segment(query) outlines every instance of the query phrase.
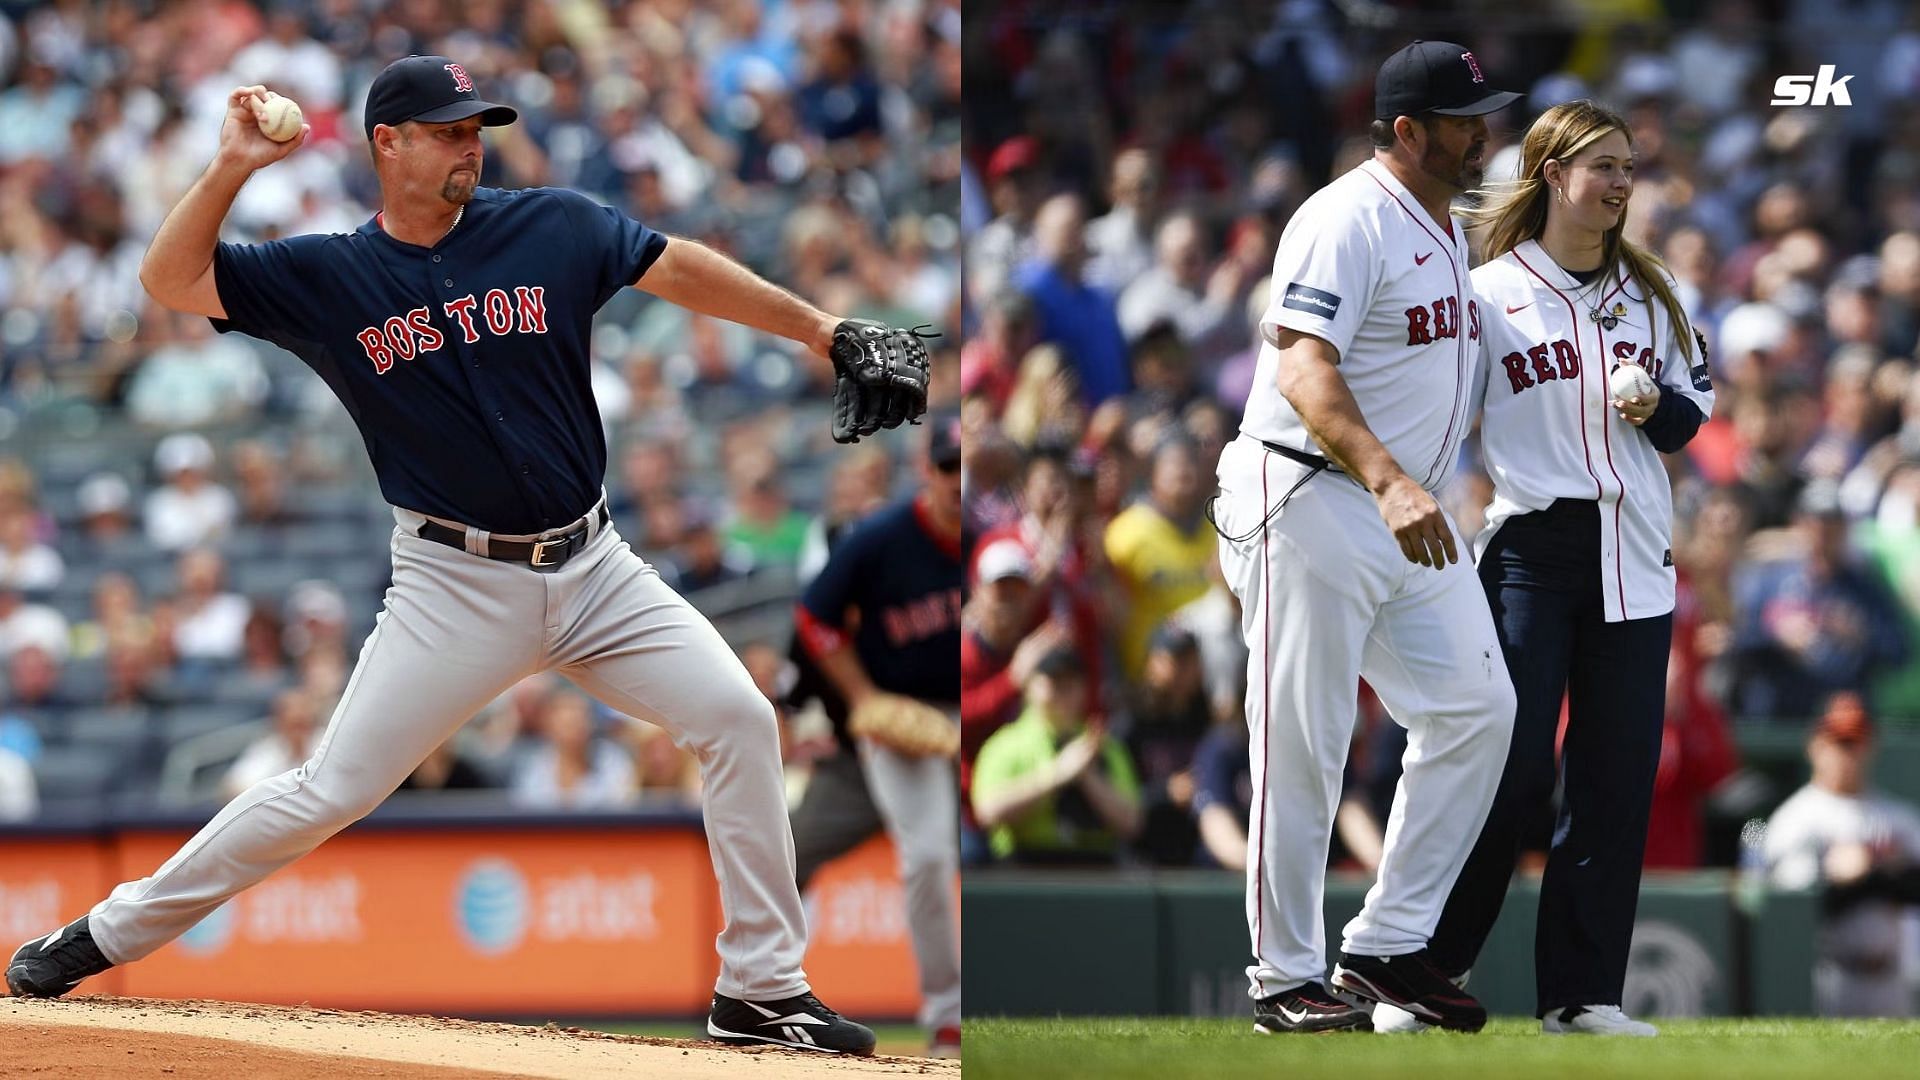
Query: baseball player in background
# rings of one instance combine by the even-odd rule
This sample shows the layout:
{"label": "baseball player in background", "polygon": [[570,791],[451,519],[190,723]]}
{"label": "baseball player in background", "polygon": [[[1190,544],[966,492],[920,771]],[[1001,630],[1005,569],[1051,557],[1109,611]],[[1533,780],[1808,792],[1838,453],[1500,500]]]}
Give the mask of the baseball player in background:
{"label": "baseball player in background", "polygon": [[1409,735],[1404,770],[1388,819],[1378,875],[1360,913],[1346,925],[1334,986],[1451,1028],[1473,1031],[1485,1025],[1485,1009],[1433,967],[1426,948],[1442,902],[1481,827],[1502,764],[1512,723],[1513,694],[1484,599],[1433,491],[1449,478],[1473,413],[1473,375],[1481,325],[1469,283],[1465,226],[1450,216],[1450,200],[1480,181],[1488,136],[1484,116],[1519,97],[1489,87],[1472,52],[1444,42],[1416,42],[1389,57],[1377,75],[1374,156],[1313,195],[1292,217],[1278,246],[1255,383],[1237,439],[1222,452],[1215,510],[1223,570],[1239,602],[1250,656],[1247,707],[1255,798],[1248,830],[1247,916],[1255,962],[1249,969],[1257,1032],[1367,1030],[1371,1017],[1326,991],[1323,922],[1324,872],[1362,676]]}
{"label": "baseball player in background", "polygon": [[851,437],[924,411],[925,366],[911,334],[826,314],[698,243],[666,236],[566,189],[481,189],[482,127],[513,123],[515,110],[481,100],[463,67],[443,56],[412,56],[389,65],[371,85],[364,121],[384,208],[357,231],[244,246],[217,242],[222,222],[250,174],[297,151],[307,131],[279,143],[262,134],[263,87],[232,91],[216,158],[164,221],[142,264],[141,281],[162,305],[286,347],[321,375],[355,420],[394,516],[392,587],[323,737],[302,766],[249,787],[149,877],[120,885],[83,917],[19,948],[5,974],[14,994],[56,997],[95,973],[148,956],[223,903],[375,808],[430,752],[489,701],[530,673],[555,668],[616,711],[658,724],[701,761],[706,829],[726,922],[717,942],[720,970],[707,1030],[714,1038],[870,1055],[874,1034],[834,1013],[812,994],[801,964],[806,943],[773,710],[719,634],[610,528],[603,487],[606,443],[589,384],[589,332],[594,311],[629,285],[693,310],[792,339],[835,361],[835,437]]}
{"label": "baseball player in background", "polygon": [[[1661,263],[1623,236],[1632,188],[1633,144],[1624,118],[1587,100],[1546,109],[1522,140],[1520,179],[1466,216],[1486,229],[1486,262],[1471,273],[1483,312],[1484,394],[1482,442],[1495,496],[1473,547],[1518,703],[1510,753],[1488,821],[1448,900],[1430,951],[1449,976],[1464,977],[1491,929],[1507,892],[1524,831],[1548,810],[1556,782],[1556,738],[1563,696],[1570,701],[1564,744],[1564,798],[1542,884],[1536,935],[1537,1012],[1545,1032],[1651,1036],[1657,1031],[1620,1010],[1653,787],[1660,756],[1675,591],[1670,483],[1659,454],[1680,451],[1710,413],[1714,396],[1704,354]],[[1413,1027],[1418,1018],[1376,1008],[1377,1030]]]}
{"label": "baseball player in background", "polygon": [[907,923],[920,975],[922,1005],[918,1019],[930,1034],[932,1056],[958,1057],[961,1038],[961,981],[958,909],[953,886],[959,863],[957,775],[960,629],[963,577],[960,418],[955,412],[931,419],[920,492],[867,518],[835,544],[824,568],[804,592],[796,615],[802,648],[828,684],[820,695],[835,721],[842,752],[820,761],[793,818],[799,883],[802,890],[821,867],[884,829],[895,845],[905,891]]}

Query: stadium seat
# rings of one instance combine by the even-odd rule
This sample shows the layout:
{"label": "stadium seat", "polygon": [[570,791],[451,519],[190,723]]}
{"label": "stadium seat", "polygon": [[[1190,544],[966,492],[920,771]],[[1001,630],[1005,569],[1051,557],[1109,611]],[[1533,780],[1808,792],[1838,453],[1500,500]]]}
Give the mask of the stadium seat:
{"label": "stadium seat", "polygon": [[177,705],[158,711],[155,720],[156,732],[162,747],[171,747],[185,740],[213,731],[248,723],[261,717],[263,709],[247,702]]}
{"label": "stadium seat", "polygon": [[70,658],[63,666],[56,691],[64,702],[76,706],[85,706],[98,704],[103,700],[106,689],[106,666],[104,657],[100,656]]}
{"label": "stadium seat", "polygon": [[223,672],[209,684],[203,704],[227,707],[244,707],[255,716],[264,714],[273,696],[287,684],[285,680],[271,681],[241,669]]}
{"label": "stadium seat", "polygon": [[156,789],[156,798],[163,803],[177,805],[204,802],[217,798],[221,775],[251,742],[268,729],[264,721],[209,731],[176,744],[165,755]]}
{"label": "stadium seat", "polygon": [[72,742],[135,746],[145,741],[150,735],[151,711],[143,706],[102,705],[69,709],[63,721],[68,739]]}
{"label": "stadium seat", "polygon": [[[291,559],[308,559],[337,558],[343,554],[363,551],[364,527],[358,523],[347,521],[320,521],[288,529],[284,539],[284,546],[279,553]],[[377,557],[378,550],[368,553],[368,558]]]}
{"label": "stadium seat", "polygon": [[117,750],[90,745],[48,746],[33,767],[42,803],[97,799],[108,793],[124,763],[124,756]]}
{"label": "stadium seat", "polygon": [[273,557],[282,553],[285,540],[285,533],[279,529],[256,526],[242,526],[236,530],[220,544],[220,550],[230,564],[256,561]]}
{"label": "stadium seat", "polygon": [[341,486],[321,488],[304,488],[289,499],[289,504],[296,507],[306,522],[355,522],[364,520],[377,510],[385,512],[377,497],[358,487]]}

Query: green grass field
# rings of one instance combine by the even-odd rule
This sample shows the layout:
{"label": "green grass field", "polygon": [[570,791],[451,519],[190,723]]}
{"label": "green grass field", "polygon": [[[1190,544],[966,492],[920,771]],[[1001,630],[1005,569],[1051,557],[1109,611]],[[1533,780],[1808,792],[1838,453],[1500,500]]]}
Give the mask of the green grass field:
{"label": "green grass field", "polygon": [[1920,1077],[1920,1022],[1795,1019],[1657,1020],[1663,1035],[1651,1040],[1541,1036],[1537,1020],[1499,1018],[1477,1036],[1434,1031],[1413,1035],[1254,1036],[1250,1016],[1245,1020],[1196,1019],[1076,1018],[967,1021],[965,1071],[968,1079],[1041,1080],[1196,1077],[1211,1080],[1305,1076],[1339,1080],[1381,1077],[1439,1080],[1456,1077],[1478,1080],[1641,1077],[1682,1080],[1806,1077]]}

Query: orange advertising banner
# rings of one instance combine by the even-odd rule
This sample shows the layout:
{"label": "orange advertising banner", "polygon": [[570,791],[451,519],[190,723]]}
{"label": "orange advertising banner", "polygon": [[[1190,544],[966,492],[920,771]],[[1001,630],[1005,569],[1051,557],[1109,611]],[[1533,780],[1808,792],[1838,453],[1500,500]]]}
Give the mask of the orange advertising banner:
{"label": "orange advertising banner", "polygon": [[[389,830],[349,831],[222,906],[175,942],[126,970],[124,992],[138,996],[212,998],[350,1008],[481,1013],[688,1014],[703,1012],[718,963],[711,944],[720,920],[703,837],[695,831],[531,830],[492,832]],[[126,880],[148,874],[176,849],[183,836],[132,833],[120,844],[120,873]]]}
{"label": "orange advertising banner", "polygon": [[[804,965],[814,990],[835,1009],[856,1017],[913,1017],[919,1005],[918,972],[912,955],[903,890],[895,849],[885,836],[876,837],[818,871],[804,897],[811,938]],[[956,912],[959,882],[956,876]]]}
{"label": "orange advertising banner", "polygon": [[[510,1016],[692,1016],[705,1012],[718,966],[714,945],[722,918],[704,835],[695,828],[615,825],[453,828],[422,826],[351,829],[222,906],[177,940],[144,959],[89,982],[87,991],[170,998],[203,998],[360,1009]],[[805,963],[812,985],[835,1007],[862,1018],[911,1019],[919,1005],[918,985],[894,848],[879,836],[820,871],[805,896],[811,940]],[[117,883],[149,875],[191,834],[156,829],[114,835],[0,836],[0,945],[29,939],[81,914]]]}
{"label": "orange advertising banner", "polygon": [[[92,835],[65,834],[44,837],[0,836],[0,955],[9,955],[20,943],[45,934],[83,914],[117,882],[110,878],[111,842]],[[112,971],[88,984],[94,992],[121,993],[118,971]]]}

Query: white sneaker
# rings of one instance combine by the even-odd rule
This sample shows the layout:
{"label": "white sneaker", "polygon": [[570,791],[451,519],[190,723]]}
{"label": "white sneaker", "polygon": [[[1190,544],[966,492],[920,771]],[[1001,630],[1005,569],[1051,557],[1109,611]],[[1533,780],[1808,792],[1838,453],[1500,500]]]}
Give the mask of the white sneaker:
{"label": "white sneaker", "polygon": [[1433,1026],[1423,1021],[1411,1013],[1398,1007],[1385,1002],[1379,1002],[1374,1005],[1372,1016],[1373,1031],[1377,1034],[1400,1034],[1424,1032]]}
{"label": "white sneaker", "polygon": [[1542,1020],[1542,1033],[1553,1035],[1568,1034],[1584,1034],[1608,1036],[1653,1037],[1658,1035],[1658,1029],[1650,1024],[1629,1018],[1618,1005],[1592,1005],[1571,1007],[1551,1013]]}
{"label": "white sneaker", "polygon": [[[1372,1011],[1373,1030],[1377,1034],[1406,1034],[1424,1032],[1434,1027],[1406,1010],[1385,1002],[1377,1002]],[[1463,990],[1470,976],[1470,970],[1452,981]]]}

